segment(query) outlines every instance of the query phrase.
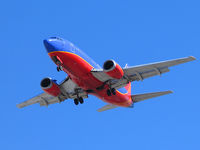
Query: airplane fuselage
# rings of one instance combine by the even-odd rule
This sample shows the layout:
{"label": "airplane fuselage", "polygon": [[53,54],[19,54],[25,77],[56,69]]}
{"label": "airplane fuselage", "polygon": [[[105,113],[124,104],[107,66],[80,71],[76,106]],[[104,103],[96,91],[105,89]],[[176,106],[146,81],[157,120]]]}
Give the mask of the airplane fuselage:
{"label": "airplane fuselage", "polygon": [[[102,82],[95,78],[91,72],[92,69],[101,69],[101,67],[97,64],[90,58],[78,48],[68,41],[63,39],[53,37],[44,41],[44,44],[47,50],[48,54],[55,64],[62,68],[63,71],[67,73],[71,80],[88,93],[96,96],[106,102],[109,103],[119,106],[126,107],[131,107],[133,103],[131,97],[131,83],[129,83],[124,87],[117,90],[115,95],[113,94],[109,96],[107,94],[107,90],[109,89],[109,85]],[[99,87],[103,87],[104,88],[99,88]]]}

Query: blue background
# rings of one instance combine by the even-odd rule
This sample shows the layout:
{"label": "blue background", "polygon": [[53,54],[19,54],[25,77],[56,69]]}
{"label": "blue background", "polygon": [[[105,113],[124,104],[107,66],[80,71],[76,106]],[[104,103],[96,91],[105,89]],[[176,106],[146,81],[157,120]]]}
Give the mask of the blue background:
{"label": "blue background", "polygon": [[18,149],[22,150],[67,149],[94,150],[113,149],[169,150],[184,149],[200,150],[200,128],[199,69],[199,60],[171,68],[171,72],[163,75],[141,81],[132,83],[133,88],[132,93],[138,93],[168,90],[173,90],[174,94],[164,96],[136,104],[134,109],[119,108],[101,113],[95,112],[98,108],[102,107],[105,103],[93,96],[88,97],[84,105],[74,106],[72,99],[60,104],[55,104],[46,108],[35,105],[22,109],[16,108],[16,104],[25,100],[41,92],[40,83],[42,78],[49,76],[60,81],[67,75],[63,72],[57,73],[56,67],[48,56],[41,40],[51,36],[59,36],[71,41],[85,52],[101,66],[106,59],[115,59],[121,66],[125,66],[126,62],[130,66],[194,55],[198,59],[200,55],[200,4],[198,0],[168,0],[164,1],[156,0],[149,1],[145,0],[138,1],[132,0],[83,0],[27,0],[8,0],[0,2],[0,10],[1,76],[0,132],[0,150],[7,150]]}

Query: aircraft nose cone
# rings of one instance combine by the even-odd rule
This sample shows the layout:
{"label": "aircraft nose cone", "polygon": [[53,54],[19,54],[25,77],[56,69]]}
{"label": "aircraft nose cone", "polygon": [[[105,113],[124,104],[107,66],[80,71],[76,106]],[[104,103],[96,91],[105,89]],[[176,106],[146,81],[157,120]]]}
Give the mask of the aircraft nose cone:
{"label": "aircraft nose cone", "polygon": [[55,51],[55,47],[53,46],[52,42],[47,39],[46,39],[44,40],[43,41],[44,45],[48,53],[53,52],[51,51]]}
{"label": "aircraft nose cone", "polygon": [[46,39],[42,42],[44,42],[44,45],[48,53],[56,51],[58,51],[62,50],[63,46],[64,46],[64,42],[63,39],[62,39],[58,37],[51,37],[47,39]]}

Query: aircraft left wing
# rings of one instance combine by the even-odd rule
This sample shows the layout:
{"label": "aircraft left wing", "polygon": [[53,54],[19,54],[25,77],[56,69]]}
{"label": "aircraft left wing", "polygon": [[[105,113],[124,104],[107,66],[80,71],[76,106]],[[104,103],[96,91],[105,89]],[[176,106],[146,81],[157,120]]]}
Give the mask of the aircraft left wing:
{"label": "aircraft left wing", "polygon": [[106,74],[105,74],[103,70],[92,70],[92,74],[98,79],[103,82],[109,82],[110,83],[112,88],[116,88],[117,89],[123,87],[129,82],[143,80],[147,78],[165,73],[170,71],[169,68],[170,67],[184,63],[195,60],[196,58],[192,56],[187,57],[171,60],[159,62],[148,64],[136,66],[131,67],[127,67],[123,68],[124,74],[124,76],[120,79],[115,79],[111,77],[110,77]]}
{"label": "aircraft left wing", "polygon": [[78,97],[87,98],[88,96],[88,94],[74,83],[70,78],[66,78],[59,86],[61,90],[61,94],[57,97],[52,96],[46,93],[39,94],[39,95],[32,98],[17,105],[18,108],[22,108],[33,104],[39,103],[41,107],[42,106],[47,106],[51,104],[58,103],[60,103],[64,101],[69,98],[72,99],[74,99]]}
{"label": "aircraft left wing", "polygon": [[143,65],[136,66],[125,68],[123,69],[125,74],[129,77],[131,81],[139,80],[143,80],[143,79],[157,75],[160,75],[166,72],[168,72],[170,71],[169,68],[170,67],[184,63],[195,60],[196,58],[192,56],[188,56],[190,57],[181,58],[172,60],[165,61],[154,63]]}

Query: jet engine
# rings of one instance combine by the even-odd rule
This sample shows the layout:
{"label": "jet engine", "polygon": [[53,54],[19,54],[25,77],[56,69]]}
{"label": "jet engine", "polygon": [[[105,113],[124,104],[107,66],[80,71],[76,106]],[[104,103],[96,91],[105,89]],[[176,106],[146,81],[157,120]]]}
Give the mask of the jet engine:
{"label": "jet engine", "polygon": [[44,78],[41,82],[40,84],[42,89],[44,89],[42,90],[50,95],[57,97],[61,92],[61,91],[58,85],[55,81],[56,80],[52,80],[51,78]]}
{"label": "jet engine", "polygon": [[124,73],[121,67],[120,68],[120,64],[119,66],[114,60],[108,60],[104,63],[103,68],[104,72],[111,77],[117,79],[121,79],[123,77]]}

